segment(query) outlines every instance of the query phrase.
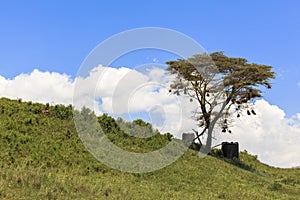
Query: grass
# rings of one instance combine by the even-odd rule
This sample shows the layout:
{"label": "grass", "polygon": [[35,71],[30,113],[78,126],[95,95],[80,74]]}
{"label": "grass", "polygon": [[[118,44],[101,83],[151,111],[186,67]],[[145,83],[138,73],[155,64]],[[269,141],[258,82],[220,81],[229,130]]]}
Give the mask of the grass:
{"label": "grass", "polygon": [[[240,160],[230,160],[223,158],[217,151],[210,156],[200,159],[197,151],[189,150],[175,162],[163,169],[148,173],[140,174],[125,173],[111,169],[98,161],[85,149],[77,134],[72,120],[67,112],[68,108],[62,106],[54,108],[50,106],[0,98],[0,199],[296,199],[300,199],[300,169],[283,169],[271,167],[260,162],[256,156],[250,155],[245,151],[240,153]],[[137,149],[138,141],[134,141],[135,146],[126,138],[127,149]],[[38,111],[50,108],[50,115]],[[119,145],[122,145],[122,140],[113,135]],[[149,151],[151,146],[144,143]],[[153,141],[148,144],[153,145]]]}

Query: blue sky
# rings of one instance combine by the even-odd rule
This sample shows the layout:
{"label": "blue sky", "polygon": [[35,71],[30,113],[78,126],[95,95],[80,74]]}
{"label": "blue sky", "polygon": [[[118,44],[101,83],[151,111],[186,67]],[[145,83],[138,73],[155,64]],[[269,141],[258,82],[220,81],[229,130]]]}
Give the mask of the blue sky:
{"label": "blue sky", "polygon": [[[177,1],[21,1],[1,0],[0,5],[0,23],[1,29],[0,36],[0,75],[6,78],[12,78],[21,73],[30,73],[36,68],[43,71],[65,73],[74,77],[80,65],[92,49],[102,41],[117,33],[130,29],[144,27],[160,27],[172,29],[183,33],[194,39],[210,52],[217,51],[224,51],[228,56],[246,57],[249,61],[272,65],[277,75],[277,79],[273,81],[273,89],[265,92],[265,99],[272,104],[276,104],[285,111],[288,116],[295,114],[300,112],[298,101],[300,97],[300,87],[296,85],[300,80],[299,60],[300,44],[300,1]],[[134,65],[134,61],[130,60],[123,65]]]}

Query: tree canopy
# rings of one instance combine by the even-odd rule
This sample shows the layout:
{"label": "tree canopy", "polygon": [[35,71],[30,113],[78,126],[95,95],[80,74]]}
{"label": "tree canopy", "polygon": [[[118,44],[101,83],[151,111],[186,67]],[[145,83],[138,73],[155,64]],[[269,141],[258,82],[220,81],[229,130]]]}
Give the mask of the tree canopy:
{"label": "tree canopy", "polygon": [[244,111],[249,115],[257,114],[251,106],[255,98],[262,97],[262,85],[268,89],[272,88],[270,79],[275,78],[275,74],[272,70],[272,66],[253,63],[249,63],[245,58],[240,58],[228,57],[222,52],[215,52],[210,54],[205,53],[196,55],[185,60],[181,59],[167,62],[167,69],[171,75],[175,77],[170,86],[170,93],[177,95],[184,95],[190,98],[190,101],[196,101],[198,106],[194,117],[201,129],[200,133],[196,132],[198,141],[201,144],[200,136],[207,134],[206,144],[202,151],[206,153],[210,151],[212,144],[212,134],[216,125],[220,125],[222,132],[231,132],[229,124],[232,122],[234,116],[241,117]]}

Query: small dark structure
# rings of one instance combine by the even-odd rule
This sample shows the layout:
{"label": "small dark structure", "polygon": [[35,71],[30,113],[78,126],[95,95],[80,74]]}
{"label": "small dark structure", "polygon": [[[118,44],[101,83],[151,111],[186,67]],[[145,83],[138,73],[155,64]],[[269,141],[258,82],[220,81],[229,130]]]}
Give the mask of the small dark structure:
{"label": "small dark structure", "polygon": [[223,142],[222,144],[222,148],[221,149],[223,153],[223,156],[226,158],[231,158],[229,159],[235,158],[239,158],[239,146],[238,142],[230,142],[232,143],[227,142]]}
{"label": "small dark structure", "polygon": [[195,137],[194,133],[183,133],[182,136],[182,141],[187,142],[192,142],[193,141]]}
{"label": "small dark structure", "polygon": [[201,144],[194,142],[195,136],[195,134],[193,133],[183,133],[182,136],[182,140],[183,144],[191,149],[198,151],[200,151],[201,145]]}

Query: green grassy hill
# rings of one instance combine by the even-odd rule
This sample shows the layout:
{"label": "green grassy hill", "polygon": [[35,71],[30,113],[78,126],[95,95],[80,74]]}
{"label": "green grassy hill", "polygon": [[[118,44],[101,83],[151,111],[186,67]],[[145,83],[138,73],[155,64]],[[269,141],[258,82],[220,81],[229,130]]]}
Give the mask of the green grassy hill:
{"label": "green grassy hill", "polygon": [[[241,161],[228,160],[221,157],[219,150],[214,150],[211,156],[200,159],[196,151],[189,150],[179,159],[168,167],[154,172],[142,174],[133,174],[120,172],[109,168],[97,161],[84,147],[76,132],[72,117],[72,108],[59,105],[53,106],[2,98],[0,102],[0,199],[300,199],[300,169],[282,169],[270,167],[258,161],[256,156],[250,155],[246,152],[240,152]],[[171,140],[170,134],[164,135],[157,134],[149,139],[141,139],[129,137],[115,126],[115,120],[106,115],[97,118],[111,140],[122,148],[137,152],[153,150],[165,145]]]}

